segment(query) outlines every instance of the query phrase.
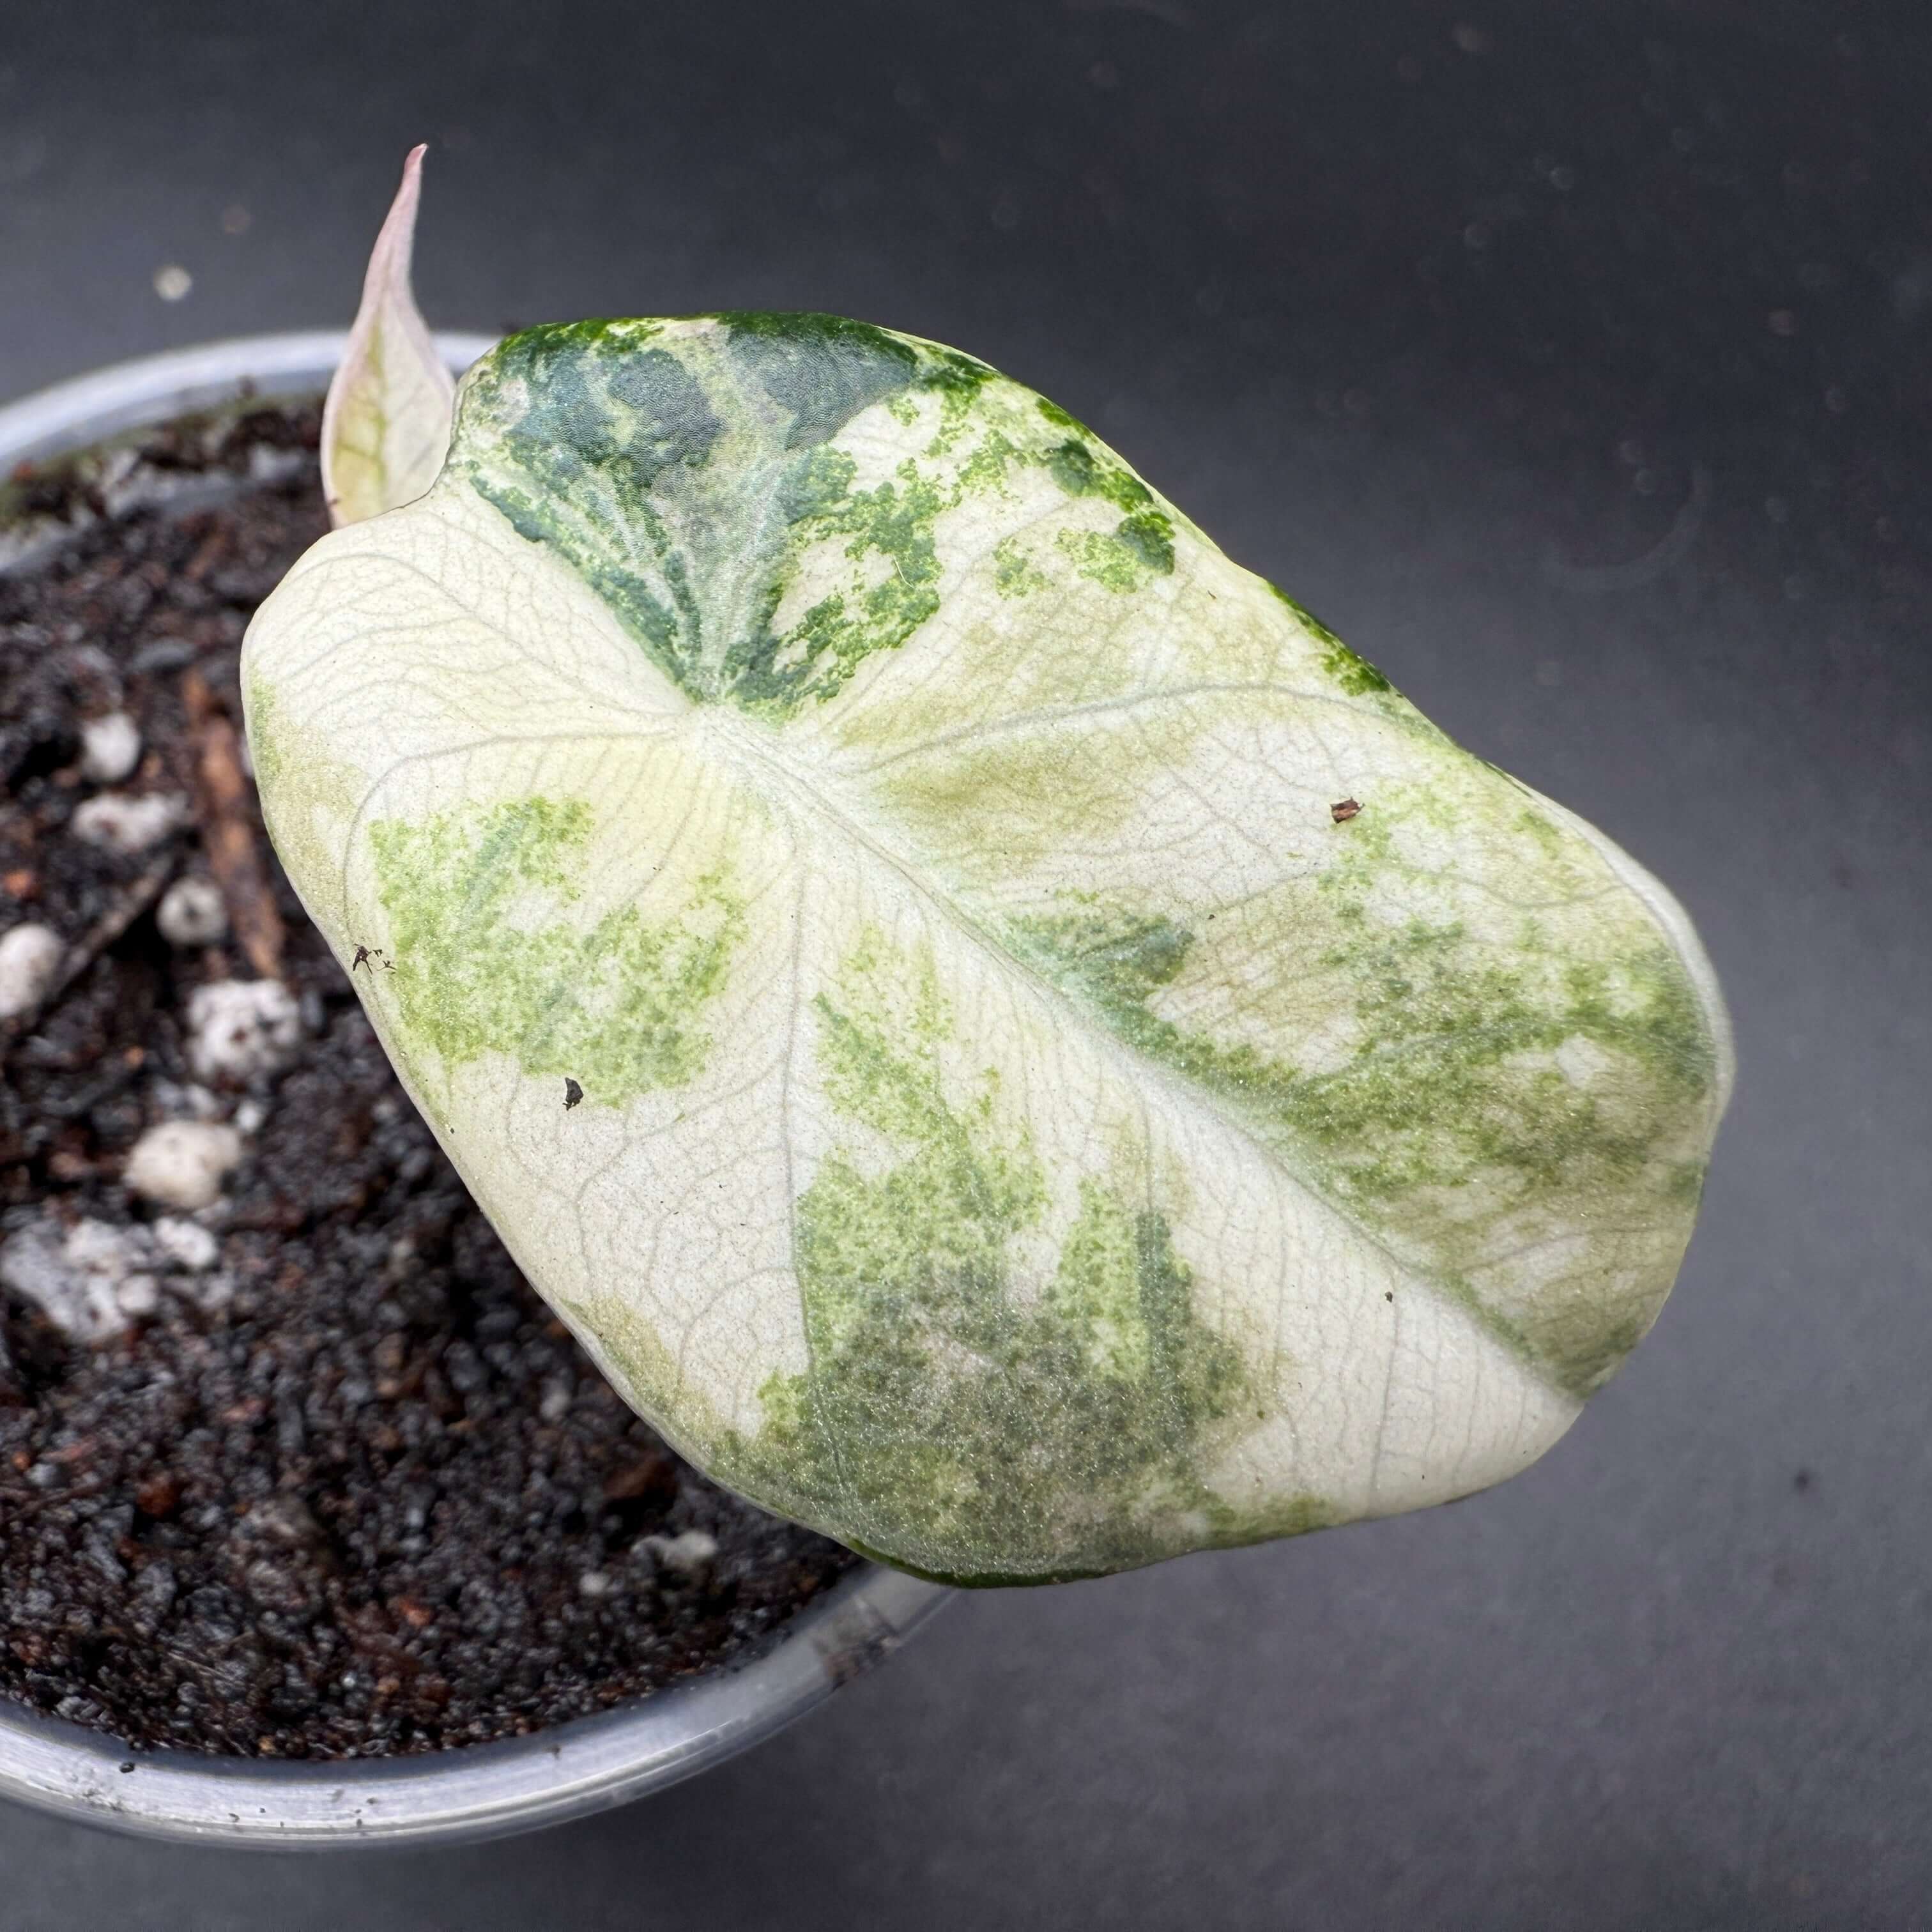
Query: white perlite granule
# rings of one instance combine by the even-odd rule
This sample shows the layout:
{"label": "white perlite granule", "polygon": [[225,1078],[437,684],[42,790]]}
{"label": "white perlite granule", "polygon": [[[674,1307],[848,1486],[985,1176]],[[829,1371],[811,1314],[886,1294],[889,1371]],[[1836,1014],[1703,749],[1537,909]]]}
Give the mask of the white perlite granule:
{"label": "white perlite granule", "polygon": [[0,1244],[0,1284],[40,1310],[62,1333],[74,1340],[94,1340],[118,1333],[127,1324],[110,1288],[66,1263],[57,1245],[43,1227],[17,1230]]}
{"label": "white perlite granule", "polygon": [[227,1078],[240,1082],[278,1070],[299,1048],[302,1030],[300,1010],[293,996],[278,980],[221,981],[198,988],[190,999],[188,1010],[190,1064],[198,1078],[206,1082]]}
{"label": "white perlite granule", "polygon": [[189,1212],[209,1206],[218,1197],[225,1175],[242,1159],[242,1136],[230,1125],[178,1120],[162,1124],[144,1132],[129,1154],[123,1172],[124,1183],[131,1192],[158,1204]]}
{"label": "white perlite granule", "polygon": [[0,938],[0,1020],[9,1019],[32,1011],[47,994],[56,978],[65,948],[57,934],[44,924],[29,923],[14,926]]}
{"label": "white perlite granule", "polygon": [[14,1232],[0,1248],[0,1282],[37,1306],[68,1338],[88,1342],[104,1340],[124,1330],[131,1319],[152,1312],[159,1303],[154,1242],[144,1227],[121,1227],[86,1218],[63,1234],[50,1218]]}
{"label": "white perlite granule", "polygon": [[114,784],[128,777],[139,762],[142,748],[141,734],[130,716],[124,712],[115,712],[87,721],[81,728],[81,770],[86,779],[96,783]]}
{"label": "white perlite granule", "polygon": [[648,1550],[659,1564],[677,1574],[694,1578],[709,1569],[718,1555],[719,1546],[715,1538],[705,1532],[693,1529],[670,1538],[656,1534],[642,1539],[642,1546]]}
{"label": "white perlite granule", "polygon": [[152,1234],[161,1252],[179,1268],[194,1273],[212,1268],[219,1255],[219,1243],[212,1232],[194,1221],[173,1216],[160,1216],[152,1225]]}
{"label": "white perlite granule", "polygon": [[185,949],[216,944],[225,936],[228,923],[226,905],[219,888],[207,878],[193,875],[178,879],[163,896],[157,910],[157,925],[164,938],[172,945]]}
{"label": "white perlite granule", "polygon": [[126,1276],[118,1283],[115,1292],[117,1306],[123,1316],[132,1320],[152,1313],[159,1304],[159,1289],[154,1275],[145,1273]]}
{"label": "white perlite granule", "polygon": [[86,800],[75,811],[69,824],[76,837],[98,847],[130,854],[147,850],[179,826],[188,816],[185,800],[178,794],[132,795],[109,791]]}
{"label": "white perlite granule", "polygon": [[204,1310],[217,1310],[233,1298],[233,1276],[215,1268],[220,1247],[214,1234],[192,1221],[164,1216],[151,1226],[84,1218],[68,1229],[53,1214],[44,1212],[0,1241],[0,1285],[37,1307],[68,1339],[90,1345],[110,1340],[160,1307],[163,1286]]}

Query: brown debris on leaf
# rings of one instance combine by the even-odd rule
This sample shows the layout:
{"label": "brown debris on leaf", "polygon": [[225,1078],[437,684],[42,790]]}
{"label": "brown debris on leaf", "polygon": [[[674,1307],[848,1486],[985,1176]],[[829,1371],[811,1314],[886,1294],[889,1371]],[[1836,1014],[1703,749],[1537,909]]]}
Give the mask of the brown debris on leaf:
{"label": "brown debris on leaf", "polygon": [[1358,815],[1362,808],[1360,802],[1351,796],[1331,804],[1330,808],[1332,820],[1337,824],[1345,823]]}

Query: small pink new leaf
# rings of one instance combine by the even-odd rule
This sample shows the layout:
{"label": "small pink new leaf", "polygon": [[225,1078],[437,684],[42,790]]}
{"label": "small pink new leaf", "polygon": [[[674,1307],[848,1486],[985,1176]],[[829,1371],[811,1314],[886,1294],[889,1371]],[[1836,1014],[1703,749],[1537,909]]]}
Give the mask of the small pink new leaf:
{"label": "small pink new leaf", "polygon": [[321,430],[321,472],[332,522],[338,526],[377,514],[420,497],[435,480],[447,452],[452,430],[454,383],[411,293],[410,266],[424,146],[409,153],[398,191],[376,240],[366,274],[362,302],[344,355],[327,394]]}

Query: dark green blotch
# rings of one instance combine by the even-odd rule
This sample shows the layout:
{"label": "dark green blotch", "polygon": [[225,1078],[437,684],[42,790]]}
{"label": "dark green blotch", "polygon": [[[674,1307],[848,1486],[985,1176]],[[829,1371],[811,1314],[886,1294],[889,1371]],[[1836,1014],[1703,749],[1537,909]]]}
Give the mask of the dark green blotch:
{"label": "dark green blotch", "polygon": [[[1346,1191],[1358,1197],[1388,1199],[1425,1189],[1450,1189],[1472,1169],[1504,1168],[1527,1177],[1544,1196],[1579,1187],[1588,1195],[1610,1195],[1640,1180],[1661,1133],[1706,1090],[1714,1070],[1695,992],[1661,950],[1647,962],[1650,995],[1635,1013],[1621,1012],[1610,997],[1609,970],[1596,961],[1574,961],[1562,968],[1553,996],[1530,995],[1520,973],[1478,962],[1460,924],[1438,928],[1416,921],[1390,929],[1358,918],[1349,942],[1322,962],[1347,970],[1359,989],[1358,1010],[1370,1048],[1336,1072],[1302,1077],[1281,1091],[1276,1102],[1298,1128],[1334,1149]],[[1510,1078],[1502,1070],[1515,1055],[1552,1051],[1574,1034],[1631,1057],[1644,1068],[1661,1102],[1640,1125],[1618,1129],[1554,1070]]]}
{"label": "dark green blotch", "polygon": [[1048,422],[1073,432],[1046,458],[1049,473],[1067,495],[1097,496],[1126,513],[1112,536],[1137,563],[1162,574],[1171,573],[1174,566],[1173,521],[1158,506],[1148,488],[1069,415],[1042,398],[1037,406]]}
{"label": "dark green blotch", "polygon": [[[532,328],[501,344],[465,382],[452,462],[522,537],[550,548],[605,602],[672,682],[700,703],[727,700],[777,719],[834,695],[872,653],[896,649],[938,612],[941,586],[934,524],[965,490],[1003,488],[1010,462],[1043,463],[1070,495],[1094,496],[1121,513],[1114,530],[1061,532],[1081,577],[1123,595],[1174,568],[1174,521],[1143,482],[1062,410],[1039,403],[1052,434],[1025,450],[992,429],[950,482],[932,481],[910,459],[876,486],[854,491],[855,464],[828,444],[856,415],[881,402],[896,404],[902,425],[917,419],[909,400],[923,392],[940,399],[941,419],[926,454],[943,454],[963,431],[972,400],[996,373],[976,358],[842,316],[745,311],[694,319],[709,326],[673,330],[662,321],[604,320]],[[806,548],[830,539],[856,563],[872,554],[890,560],[890,573],[854,572],[778,638],[771,628]],[[1039,587],[1009,569],[1002,590]]]}
{"label": "dark green blotch", "polygon": [[[1212,1521],[1216,1508],[1196,1474],[1220,1424],[1245,1406],[1246,1378],[1238,1350],[1196,1317],[1190,1270],[1174,1252],[1165,1216],[1094,1180],[1083,1184],[1084,1212],[1050,1292],[1030,1301],[1011,1292],[1007,1244],[1040,1218],[1043,1177],[1028,1145],[1004,1142],[993,1126],[989,1097],[962,1108],[948,1101],[928,1054],[900,1051],[872,1020],[819,1000],[827,1086],[844,1112],[886,1134],[902,1157],[881,1176],[835,1154],[797,1203],[798,1263],[812,1366],[806,1376],[776,1378],[761,1392],[768,1419],[740,1474],[854,1545],[927,1574],[970,1584],[1032,1582],[1103,1573],[1162,1555],[1148,1526],[1184,1510]],[[1112,1372],[1093,1313],[1118,1306],[1136,1330],[1125,1372]],[[1246,1540],[1238,1526],[1223,1527],[1223,1540]]]}
{"label": "dark green blotch", "polygon": [[526,539],[556,548],[640,638],[661,668],[680,681],[698,656],[703,626],[679,558],[670,554],[660,584],[638,566],[640,548],[667,548],[651,490],[673,468],[701,469],[723,430],[701,387],[674,355],[649,346],[649,325],[596,320],[530,328],[499,345],[466,408],[494,407],[506,384],[521,383],[526,406],[500,433],[513,466],[507,476],[488,465],[472,464],[473,484]]}
{"label": "dark green blotch", "polygon": [[662,350],[651,349],[625,359],[612,370],[608,391],[614,399],[634,412],[632,432],[622,452],[639,485],[647,489],[674,463],[699,468],[706,462],[724,428],[698,382],[677,358]]}
{"label": "dark green blotch", "polygon": [[1270,584],[1268,587],[1322,646],[1322,664],[1326,674],[1349,696],[1391,691],[1394,688],[1389,679],[1378,668],[1354,652],[1329,628],[1278,586]]}
{"label": "dark green blotch", "polygon": [[501,344],[493,357],[499,376],[526,384],[528,411],[506,432],[522,462],[550,470],[560,482],[572,478],[580,466],[598,472],[627,496],[647,489],[674,463],[701,467],[723,430],[700,386],[676,358],[664,350],[637,347],[633,331],[620,322],[596,321],[528,330]]}
{"label": "dark green blotch", "polygon": [[1642,1338],[1649,1323],[1642,1317],[1627,1315],[1600,1327],[1592,1323],[1563,1351],[1565,1387],[1580,1396],[1587,1396],[1606,1382]]}
{"label": "dark green blotch", "polygon": [[1172,521],[1156,509],[1136,513],[1124,520],[1114,533],[1114,540],[1147,568],[1160,574],[1171,573],[1174,563]]}
{"label": "dark green blotch", "polygon": [[842,537],[848,557],[875,550],[891,560],[892,571],[853,600],[836,592],[811,608],[792,638],[781,640],[770,628],[784,590],[779,580],[770,585],[756,629],[749,640],[734,646],[725,658],[725,679],[735,700],[746,708],[776,716],[788,715],[806,700],[831,696],[873,650],[894,648],[938,610],[940,566],[932,532],[934,518],[942,506],[937,493],[910,464],[868,492],[850,490],[855,464],[841,452],[819,450],[781,488],[780,499],[786,527],[799,544]]}
{"label": "dark green blotch", "polygon": [[1138,1008],[1158,989],[1178,976],[1194,940],[1192,933],[1163,917],[1118,922],[1099,914],[1083,914],[1034,922],[1030,930],[1037,940],[1042,941],[1061,970],[1112,1012]]}
{"label": "dark green blotch", "polygon": [[862,410],[910,386],[919,370],[920,358],[911,345],[875,326],[842,317],[810,313],[730,312],[718,316],[728,329],[731,358],[791,418],[784,443],[790,449],[824,443]]}
{"label": "dark green blotch", "polygon": [[1092,434],[1082,422],[1069,412],[1044,397],[1037,398],[1036,406],[1040,414],[1052,425],[1069,432],[1070,436],[1083,442],[1093,441]]}
{"label": "dark green blotch", "polygon": [[[843,317],[746,312],[706,318],[716,328],[666,333],[661,322],[603,321],[540,328],[512,338],[484,360],[466,386],[457,453],[477,488],[526,539],[550,546],[613,610],[672,681],[700,702],[724,698],[776,716],[833,694],[870,652],[895,647],[937,610],[940,570],[931,526],[946,502],[910,463],[875,488],[853,491],[854,462],[826,442],[855,416],[881,400],[920,388],[937,392],[952,413],[994,373],[974,358]],[[824,597],[786,640],[770,634],[792,562],[806,546],[830,538],[855,560],[874,550],[891,560],[889,575]],[[729,424],[747,432],[733,447],[742,475],[708,474]],[[718,586],[744,586],[722,610]]]}
{"label": "dark green blotch", "polygon": [[989,365],[964,352],[938,344],[926,344],[926,359],[920,370],[917,387],[935,392],[957,401],[968,401],[998,373]]}

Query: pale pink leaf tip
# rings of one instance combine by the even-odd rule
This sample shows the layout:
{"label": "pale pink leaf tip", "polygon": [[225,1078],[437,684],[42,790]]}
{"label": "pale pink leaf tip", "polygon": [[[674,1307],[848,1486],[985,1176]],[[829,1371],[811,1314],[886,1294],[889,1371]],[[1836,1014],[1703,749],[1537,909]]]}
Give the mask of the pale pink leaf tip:
{"label": "pale pink leaf tip", "polygon": [[434,483],[446,454],[452,427],[454,382],[413,298],[410,273],[425,146],[418,145],[406,158],[400,184],[376,239],[364,279],[361,306],[325,405],[321,436],[321,474],[332,522],[339,527],[416,500]]}

